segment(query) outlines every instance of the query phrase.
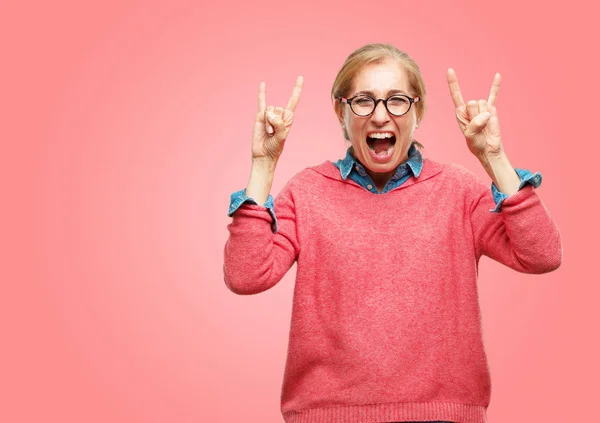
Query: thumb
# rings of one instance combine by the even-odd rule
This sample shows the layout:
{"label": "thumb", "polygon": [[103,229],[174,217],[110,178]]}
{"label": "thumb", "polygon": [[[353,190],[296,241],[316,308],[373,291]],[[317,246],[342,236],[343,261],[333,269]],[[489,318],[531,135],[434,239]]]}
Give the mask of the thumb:
{"label": "thumb", "polygon": [[273,126],[274,130],[274,134],[277,135],[282,136],[285,130],[285,126],[283,121],[280,116],[276,115],[276,114],[269,111],[266,114],[268,122]]}
{"label": "thumb", "polygon": [[495,136],[500,137],[500,133],[498,116],[495,114],[490,117],[489,122],[491,134]]}
{"label": "thumb", "polygon": [[473,118],[467,127],[465,131],[465,136],[469,137],[474,135],[478,133],[485,127],[489,120],[491,115],[488,111],[483,113],[479,114]]}

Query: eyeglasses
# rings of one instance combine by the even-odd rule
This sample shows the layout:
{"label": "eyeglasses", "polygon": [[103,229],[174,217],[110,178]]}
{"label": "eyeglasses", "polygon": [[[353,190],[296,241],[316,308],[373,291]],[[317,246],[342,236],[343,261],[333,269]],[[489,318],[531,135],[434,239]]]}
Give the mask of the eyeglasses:
{"label": "eyeglasses", "polygon": [[373,113],[379,102],[383,102],[386,109],[389,113],[395,116],[401,116],[408,113],[413,103],[419,102],[419,97],[412,98],[406,95],[401,94],[393,95],[385,99],[376,99],[368,95],[361,94],[350,98],[346,98],[340,97],[339,99],[341,102],[349,104],[352,111],[357,115],[363,117],[369,116]]}

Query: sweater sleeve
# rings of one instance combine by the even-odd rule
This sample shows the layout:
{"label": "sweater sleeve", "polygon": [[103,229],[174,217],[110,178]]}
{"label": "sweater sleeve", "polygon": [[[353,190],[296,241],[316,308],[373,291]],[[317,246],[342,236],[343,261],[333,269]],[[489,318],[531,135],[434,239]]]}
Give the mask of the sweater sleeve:
{"label": "sweater sleeve", "polygon": [[488,188],[478,179],[472,186],[470,205],[470,217],[473,230],[476,258],[485,255],[519,272],[535,274],[547,273],[556,269],[560,266],[563,254],[560,234],[557,226],[549,212],[541,201],[535,190],[535,184],[526,184],[516,193],[503,199],[501,210],[497,213],[489,213],[495,207],[495,202]]}
{"label": "sweater sleeve", "polygon": [[[523,169],[515,168],[515,172],[516,172],[520,179],[520,184],[517,190],[521,190],[526,185],[530,184],[537,188],[541,185],[542,179],[541,173],[537,172],[534,174],[527,169]],[[493,196],[495,203],[495,208],[489,211],[492,212],[499,213],[501,209],[502,202],[508,197],[508,195],[498,190],[498,189],[493,181],[491,187]]]}
{"label": "sweater sleeve", "polygon": [[[291,267],[298,256],[299,248],[296,231],[295,207],[289,181],[276,198],[274,202],[274,213],[268,207],[244,202],[231,215],[232,221],[227,227],[229,234],[224,250],[224,280],[226,285],[232,292],[242,295],[256,294],[267,290],[277,284]],[[273,230],[275,211],[277,215],[277,229]]]}
{"label": "sweater sleeve", "polygon": [[[228,212],[228,216],[231,217],[236,210],[244,203],[254,204],[258,204],[254,199],[246,195],[246,190],[245,188],[231,194],[230,199],[230,204]],[[268,210],[271,215],[272,219],[271,229],[275,234],[277,231],[277,220],[274,209],[274,201],[272,195],[269,194],[267,199],[264,205]]]}

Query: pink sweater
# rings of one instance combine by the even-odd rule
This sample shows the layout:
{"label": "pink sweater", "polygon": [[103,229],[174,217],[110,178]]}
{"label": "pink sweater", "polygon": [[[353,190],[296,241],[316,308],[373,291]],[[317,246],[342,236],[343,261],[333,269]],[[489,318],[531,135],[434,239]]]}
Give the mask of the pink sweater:
{"label": "pink sweater", "polygon": [[274,200],[279,229],[275,235],[270,228],[272,219],[266,207],[245,203],[233,214],[224,251],[224,275],[226,286],[235,293],[245,295],[260,293],[276,285],[296,261],[297,267],[288,350],[281,397],[281,411],[287,423],[351,423],[442,420],[466,423],[485,423],[492,385],[482,337],[477,285],[479,256],[486,255],[519,272],[541,274],[558,268],[563,257],[558,228],[531,184],[504,200],[500,214],[490,212],[495,206],[489,187],[462,166],[441,164],[425,158],[422,172],[386,194],[372,194],[349,179],[343,180],[338,169],[330,161],[302,170],[289,181]]}

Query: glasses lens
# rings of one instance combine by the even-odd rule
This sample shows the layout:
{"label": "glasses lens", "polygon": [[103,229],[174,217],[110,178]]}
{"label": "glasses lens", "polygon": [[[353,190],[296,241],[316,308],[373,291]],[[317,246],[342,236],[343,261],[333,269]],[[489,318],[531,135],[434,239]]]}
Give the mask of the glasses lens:
{"label": "glasses lens", "polygon": [[402,115],[408,112],[411,104],[408,98],[403,96],[391,96],[388,101],[387,104],[389,112],[395,115]]}
{"label": "glasses lens", "polygon": [[374,109],[374,100],[367,96],[358,96],[351,102],[351,106],[353,111],[358,115],[363,116],[369,115]]}

